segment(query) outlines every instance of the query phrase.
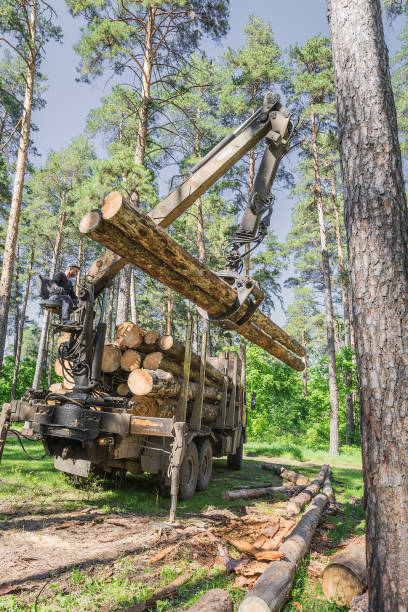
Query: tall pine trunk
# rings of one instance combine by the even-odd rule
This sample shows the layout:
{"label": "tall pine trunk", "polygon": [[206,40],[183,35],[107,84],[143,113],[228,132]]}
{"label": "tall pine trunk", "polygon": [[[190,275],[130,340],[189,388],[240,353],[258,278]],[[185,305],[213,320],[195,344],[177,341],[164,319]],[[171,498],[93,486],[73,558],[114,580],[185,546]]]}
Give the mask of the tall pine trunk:
{"label": "tall pine trunk", "polygon": [[[50,312],[44,310],[44,312],[38,351],[34,376],[33,381],[33,388],[38,389],[41,382],[41,375],[46,363],[48,335],[50,316]],[[50,274],[51,279],[54,276],[60,251],[63,233],[66,217],[66,212],[62,211],[59,216],[59,220],[56,238],[53,251]]]}
{"label": "tall pine trunk", "polygon": [[[331,170],[331,190],[334,207],[334,220],[339,267],[342,292],[344,327],[344,333],[345,347],[351,351],[351,328],[350,299],[348,287],[348,275],[346,269],[344,258],[341,231],[340,217],[338,208],[336,182],[336,176],[334,167],[332,165]],[[351,445],[354,439],[354,410],[352,393],[350,390],[352,382],[352,370],[348,367],[344,367],[344,383],[346,390],[345,396],[346,414],[346,444]]]}
{"label": "tall pine trunk", "polygon": [[27,59],[27,70],[25,78],[26,85],[21,124],[21,128],[11,203],[3,254],[3,259],[0,283],[0,374],[2,369],[7,332],[7,328],[16,246],[21,208],[29,142],[31,122],[31,115],[36,67],[35,60],[36,23],[37,11],[37,0],[34,0],[30,10],[30,20],[28,24],[28,34],[30,42],[30,49]]}
{"label": "tall pine trunk", "polygon": [[135,282],[134,269],[132,265],[130,284],[130,303],[131,317],[131,321],[135,324],[137,324],[138,320],[137,319],[137,310],[136,291]]}
{"label": "tall pine trunk", "polygon": [[[248,200],[252,191],[255,177],[255,152],[253,148],[252,148],[249,154],[249,163],[248,186]],[[245,276],[249,276],[250,266],[250,251],[251,245],[246,243],[245,247],[244,266],[243,271]],[[256,102],[258,91],[258,85],[255,81],[252,88],[251,96],[251,100],[252,110],[254,114],[256,110]]]}
{"label": "tall pine trunk", "polygon": [[312,152],[313,158],[315,183],[314,188],[320,235],[321,259],[325,299],[325,314],[327,338],[329,384],[330,405],[331,409],[330,414],[330,446],[329,451],[330,455],[337,455],[339,443],[338,436],[338,398],[335,341],[334,318],[331,283],[329,257],[327,247],[327,239],[323,206],[322,191],[317,144],[317,132],[315,116],[312,113],[311,118]]}
{"label": "tall pine trunk", "polygon": [[106,316],[107,328],[106,337],[108,342],[112,342],[113,320],[114,299],[115,293],[115,283],[113,282],[110,287],[109,294],[109,298]]}
{"label": "tall pine trunk", "polygon": [[356,358],[359,386],[364,481],[365,487],[368,586],[370,612],[391,612],[408,609],[408,443],[407,426],[408,404],[408,232],[407,206],[398,135],[396,114],[379,0],[329,0],[329,18],[331,31],[341,158],[344,188],[345,221],[348,243]]}
{"label": "tall pine trunk", "polygon": [[22,344],[28,300],[34,261],[35,249],[33,245],[31,252],[27,274],[26,284],[22,304],[19,324],[19,328],[13,373],[12,384],[11,382],[10,398],[11,400],[15,399],[16,389],[18,376],[20,365]]}
{"label": "tall pine trunk", "polygon": [[[141,78],[141,97],[138,122],[137,142],[134,159],[136,164],[144,165],[148,129],[149,107],[151,96],[151,82],[153,63],[153,41],[155,21],[157,10],[155,7],[149,7],[147,22],[145,33],[145,47],[143,68]],[[118,303],[116,321],[116,325],[129,319],[129,310],[131,302],[131,279],[133,272],[132,264],[127,264],[121,271],[119,276]],[[130,200],[135,207],[139,206],[140,199],[139,195],[136,191],[131,194]]]}

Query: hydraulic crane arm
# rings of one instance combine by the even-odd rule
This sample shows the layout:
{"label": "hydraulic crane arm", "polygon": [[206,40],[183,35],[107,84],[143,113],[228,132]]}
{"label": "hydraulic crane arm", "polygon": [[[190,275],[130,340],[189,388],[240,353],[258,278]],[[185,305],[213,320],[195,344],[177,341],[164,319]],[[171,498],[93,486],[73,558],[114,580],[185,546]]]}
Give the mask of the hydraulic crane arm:
{"label": "hydraulic crane arm", "polygon": [[[273,200],[269,195],[271,186],[282,158],[287,149],[293,130],[289,111],[282,107],[279,101],[279,96],[273,93],[267,93],[264,98],[263,105],[247,120],[212,149],[189,173],[183,183],[171,192],[156,206],[149,213],[150,218],[160,226],[166,228],[185,211],[241,158],[265,137],[267,146],[254,183],[239,229],[232,238],[230,252],[227,257],[227,269],[237,274],[242,266],[242,254],[239,247],[250,242],[259,243],[265,235],[269,222]],[[96,296],[127,262],[110,251],[105,251],[91,266],[88,277],[93,280]]]}

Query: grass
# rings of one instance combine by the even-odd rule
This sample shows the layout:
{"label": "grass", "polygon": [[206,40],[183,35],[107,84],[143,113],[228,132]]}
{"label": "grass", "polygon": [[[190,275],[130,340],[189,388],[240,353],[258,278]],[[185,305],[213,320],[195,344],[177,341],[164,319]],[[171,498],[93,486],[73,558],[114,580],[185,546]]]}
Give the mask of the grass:
{"label": "grass", "polygon": [[[101,564],[84,570],[76,567],[69,576],[57,577],[47,585],[53,595],[40,595],[37,608],[34,604],[35,592],[30,597],[30,604],[21,596],[6,595],[0,598],[0,611],[19,612],[25,610],[47,612],[53,610],[119,610],[145,600],[159,587],[168,584],[178,575],[186,571],[191,572],[191,578],[179,589],[175,600],[166,599],[156,604],[156,611],[185,609],[191,605],[210,588],[220,587],[229,590],[237,608],[245,592],[234,586],[234,575],[226,576],[223,566],[216,566],[208,570],[198,566],[193,558],[188,558],[163,566],[157,576],[149,569],[144,570],[142,579],[134,567],[138,557],[128,556],[116,561],[110,576],[106,575],[107,567]],[[169,499],[159,495],[159,479],[144,475],[127,477],[122,485],[116,486],[97,479],[84,489],[74,489],[64,476],[53,468],[52,460],[31,461],[23,453],[16,439],[9,439],[0,466],[0,502],[3,508],[3,517],[17,513],[41,516],[93,506],[106,512],[125,511],[148,515],[153,520],[168,516]],[[362,498],[363,490],[361,460],[357,449],[343,449],[339,457],[331,457],[326,453],[288,444],[250,442],[245,446],[246,458],[241,472],[227,472],[225,459],[215,459],[212,483],[207,490],[196,494],[191,500],[180,502],[178,512],[179,518],[195,518],[210,506],[221,508],[243,506],[242,500],[227,502],[222,499],[222,492],[228,488],[264,483],[278,477],[259,469],[264,457],[279,457],[282,463],[312,477],[317,473],[322,463],[330,463],[332,467],[332,480],[337,500],[344,504],[344,516],[342,520],[337,514],[326,519],[336,527],[328,532],[333,547],[329,552],[335,552],[337,543],[351,535],[365,533],[363,506],[352,503],[352,498]],[[284,608],[285,612],[300,610],[329,612],[343,609],[324,601],[319,582],[308,577],[308,557],[299,568],[291,597]],[[38,456],[42,454],[42,443],[29,441],[25,443],[29,453]],[[271,511],[271,504],[267,501],[254,502],[263,511]]]}

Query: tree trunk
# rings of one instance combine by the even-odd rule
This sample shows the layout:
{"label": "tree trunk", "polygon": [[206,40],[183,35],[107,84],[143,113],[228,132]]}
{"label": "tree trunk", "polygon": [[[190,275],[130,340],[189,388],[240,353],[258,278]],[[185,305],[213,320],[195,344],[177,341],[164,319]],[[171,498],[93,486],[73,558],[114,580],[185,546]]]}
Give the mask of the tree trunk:
{"label": "tree trunk", "polygon": [[[308,383],[308,371],[307,356],[307,352],[303,358],[304,366],[305,366],[303,371],[302,371],[303,393],[304,396],[307,397],[308,391],[307,387]],[[306,351],[307,348],[306,341],[306,336],[304,330],[302,332],[302,344]]]}
{"label": "tree trunk", "polygon": [[15,253],[20,215],[30,133],[32,104],[34,87],[36,66],[35,49],[36,32],[37,0],[33,0],[30,10],[30,20],[27,25],[30,48],[27,59],[28,65],[25,79],[26,85],[21,124],[20,138],[16,164],[14,182],[7,229],[4,245],[2,266],[0,282],[0,374],[2,369],[7,332],[7,326],[14,266]]}
{"label": "tree trunk", "polygon": [[134,272],[133,266],[132,268],[130,282],[130,303],[131,317],[131,321],[135,324],[137,324],[137,311],[136,292]]}
{"label": "tree trunk", "polygon": [[397,122],[379,0],[329,0],[329,9],[344,190],[345,218],[350,266],[357,371],[359,383],[363,465],[365,488],[369,610],[385,612],[406,609],[408,605],[408,448],[407,428],[408,389],[408,229],[407,206],[398,135]]}
{"label": "tree trunk", "polygon": [[[255,151],[253,147],[249,153],[249,163],[248,186],[248,200],[252,191],[255,175]],[[250,253],[251,245],[246,243],[245,248],[244,264],[243,271],[244,275],[249,276],[250,268]],[[251,100],[252,110],[254,114],[257,109],[256,105],[256,101],[258,90],[258,83],[254,82],[252,87]]]}
{"label": "tree trunk", "polygon": [[112,282],[110,289],[107,316],[107,332],[106,337],[108,342],[112,342],[113,328],[113,312],[114,306],[115,286],[115,282]]}
{"label": "tree trunk", "polygon": [[130,290],[131,276],[133,272],[132,264],[128,264],[123,267],[119,274],[118,293],[116,316],[116,326],[124,322],[128,321],[129,316],[130,300]]}
{"label": "tree trunk", "polygon": [[48,362],[48,377],[47,384],[48,388],[50,387],[52,380],[53,363],[54,359],[54,339],[55,337],[53,333],[49,341]]}
{"label": "tree trunk", "polygon": [[[44,310],[39,346],[33,382],[33,388],[38,389],[40,385],[42,369],[46,362],[46,359],[48,332],[50,318],[50,314],[48,311]],[[62,211],[60,214],[56,238],[54,246],[50,274],[51,279],[56,271],[56,266],[60,250],[66,217],[66,212]]]}
{"label": "tree trunk", "polygon": [[15,293],[14,300],[15,304],[14,311],[14,335],[13,352],[14,358],[16,361],[17,348],[19,332],[19,328],[20,310],[19,304],[21,295],[20,294],[20,287],[19,276],[20,272],[19,259],[19,247],[17,244],[17,249],[15,263]]}
{"label": "tree trunk", "polygon": [[329,382],[329,388],[331,412],[330,417],[330,447],[329,451],[330,455],[337,455],[339,443],[338,440],[338,400],[337,377],[334,324],[334,318],[331,286],[329,256],[328,256],[326,231],[323,207],[322,191],[317,144],[317,132],[315,115],[311,114],[312,149],[314,166],[315,183],[314,187],[320,234],[322,267],[325,296],[325,308],[327,339]]}
{"label": "tree trunk", "polygon": [[79,240],[78,251],[78,264],[79,270],[78,275],[76,279],[75,290],[75,291],[78,296],[79,291],[79,287],[81,280],[81,272],[83,268],[85,273],[84,258],[84,253],[83,240],[82,235]]}
{"label": "tree trunk", "polygon": [[[345,265],[342,242],[340,221],[337,198],[336,179],[335,167],[331,166],[331,189],[334,208],[334,220],[336,236],[336,240],[341,282],[344,322],[344,327],[345,347],[351,350],[351,328],[350,299],[348,287],[348,276]],[[346,413],[346,444],[351,445],[354,438],[354,413],[353,400],[351,391],[346,391],[345,395]],[[351,388],[352,381],[352,373],[350,367],[344,367],[344,383],[346,390]]]}
{"label": "tree trunk", "polygon": [[173,292],[168,287],[167,292],[166,314],[165,323],[165,334],[167,335],[171,335],[172,333],[172,313],[174,305],[174,299]]}
{"label": "tree trunk", "polygon": [[19,326],[19,330],[13,374],[10,393],[11,400],[15,399],[16,389],[21,357],[21,353],[24,329],[26,313],[28,301],[33,265],[34,261],[35,249],[33,245],[31,252],[24,295],[21,311]]}

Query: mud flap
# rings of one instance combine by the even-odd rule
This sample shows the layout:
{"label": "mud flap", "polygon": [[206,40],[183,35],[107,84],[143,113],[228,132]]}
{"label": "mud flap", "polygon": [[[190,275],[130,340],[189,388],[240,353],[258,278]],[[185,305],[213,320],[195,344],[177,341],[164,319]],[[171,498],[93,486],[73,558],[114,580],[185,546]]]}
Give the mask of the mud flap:
{"label": "mud flap", "polygon": [[64,459],[60,457],[54,457],[54,467],[62,472],[82,477],[88,477],[90,473],[92,464],[91,461],[84,459],[78,459],[74,460],[70,458]]}

